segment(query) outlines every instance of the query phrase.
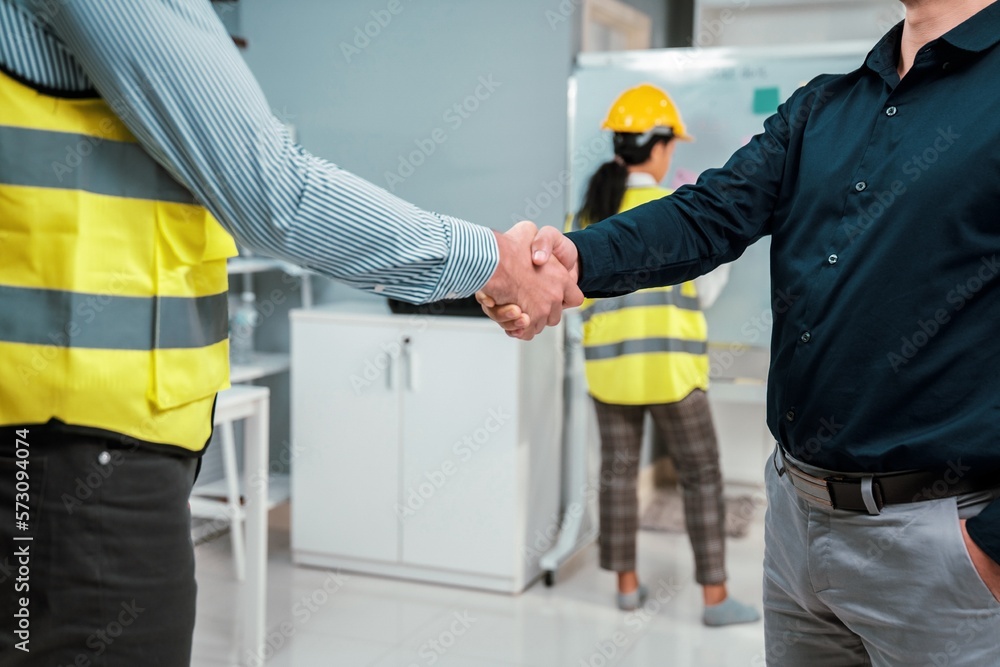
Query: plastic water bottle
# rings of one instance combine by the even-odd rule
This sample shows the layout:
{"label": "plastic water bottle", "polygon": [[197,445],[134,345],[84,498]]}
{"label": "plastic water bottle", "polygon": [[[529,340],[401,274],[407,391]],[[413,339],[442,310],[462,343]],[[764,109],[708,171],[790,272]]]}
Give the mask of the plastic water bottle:
{"label": "plastic water bottle", "polygon": [[254,329],[260,322],[260,316],[255,307],[255,296],[253,292],[242,292],[240,302],[230,320],[230,348],[231,362],[235,364],[248,364],[252,359],[254,347]]}

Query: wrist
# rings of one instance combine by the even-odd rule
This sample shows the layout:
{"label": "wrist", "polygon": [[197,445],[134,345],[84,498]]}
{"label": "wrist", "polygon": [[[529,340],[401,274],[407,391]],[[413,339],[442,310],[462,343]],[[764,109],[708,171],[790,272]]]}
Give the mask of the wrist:
{"label": "wrist", "polygon": [[508,294],[511,281],[508,263],[511,252],[511,241],[503,234],[491,229],[495,237],[498,254],[498,261],[495,269],[483,288],[484,292],[495,299],[503,295]]}

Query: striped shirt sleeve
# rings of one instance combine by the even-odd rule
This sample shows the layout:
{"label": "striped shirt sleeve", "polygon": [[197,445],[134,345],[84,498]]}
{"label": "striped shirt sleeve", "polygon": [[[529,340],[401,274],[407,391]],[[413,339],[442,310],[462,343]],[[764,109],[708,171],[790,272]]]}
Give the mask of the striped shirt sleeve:
{"label": "striped shirt sleeve", "polygon": [[[328,161],[312,155],[293,142],[284,126],[273,116],[263,94],[207,0],[66,0],[58,3],[37,3],[38,28],[50,31],[147,151],[200,199],[235,238],[247,247],[309,268],[355,287],[415,303],[468,296],[484,285],[498,264],[498,250],[492,230],[455,218],[424,211]],[[44,37],[27,35],[20,40],[27,45]]]}

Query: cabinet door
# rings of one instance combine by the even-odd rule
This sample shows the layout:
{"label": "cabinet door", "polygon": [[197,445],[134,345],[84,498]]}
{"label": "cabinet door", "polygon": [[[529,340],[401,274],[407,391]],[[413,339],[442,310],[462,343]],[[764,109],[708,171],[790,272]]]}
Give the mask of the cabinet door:
{"label": "cabinet door", "polygon": [[517,559],[515,533],[518,498],[518,450],[517,341],[472,328],[466,329],[433,326],[412,335],[403,355],[403,401],[402,502],[406,511],[403,521],[402,555],[405,563],[506,577],[513,576]]}
{"label": "cabinet door", "polygon": [[399,494],[400,396],[397,381],[400,330],[396,327],[353,323],[347,318],[325,321],[294,321],[292,331],[292,546],[299,549],[334,555],[398,562],[400,521],[396,509]]}

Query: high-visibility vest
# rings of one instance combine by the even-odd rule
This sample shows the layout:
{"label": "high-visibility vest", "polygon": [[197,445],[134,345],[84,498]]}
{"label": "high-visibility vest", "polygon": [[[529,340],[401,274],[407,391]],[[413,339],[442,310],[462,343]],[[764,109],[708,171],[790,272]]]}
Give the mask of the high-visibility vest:
{"label": "high-visibility vest", "polygon": [[[678,402],[694,390],[708,388],[707,325],[700,307],[694,281],[677,286],[645,289],[625,296],[603,299],[586,299],[581,308],[586,375],[591,395],[605,403],[623,405],[648,405]],[[620,210],[624,211],[668,195],[671,191],[657,187],[636,187],[627,189]]]}
{"label": "high-visibility vest", "polygon": [[142,441],[200,451],[209,440],[216,392],[229,386],[226,258],[236,254],[235,242],[202,205],[147,154],[107,104],[99,98],[75,99],[41,93],[0,72],[0,425],[43,424],[55,419],[71,426],[129,436]]}

